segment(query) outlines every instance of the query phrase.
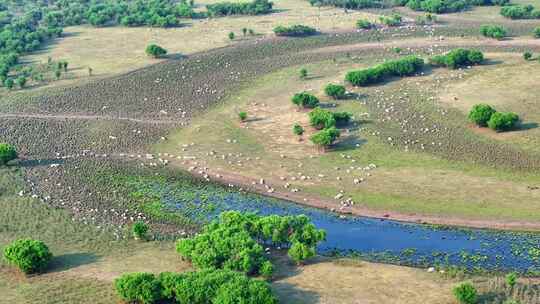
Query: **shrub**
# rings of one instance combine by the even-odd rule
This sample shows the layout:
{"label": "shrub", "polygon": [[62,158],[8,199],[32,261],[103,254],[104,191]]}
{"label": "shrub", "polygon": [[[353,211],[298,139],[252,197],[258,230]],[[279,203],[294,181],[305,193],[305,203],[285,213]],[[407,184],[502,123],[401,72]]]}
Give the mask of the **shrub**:
{"label": "shrub", "polygon": [[306,108],[314,108],[318,106],[319,104],[319,99],[313,95],[310,94],[306,92],[296,93],[292,98],[292,102],[299,107]]}
{"label": "shrub", "polygon": [[332,127],[336,125],[336,121],[332,112],[324,109],[319,108],[315,108],[314,110],[309,113],[310,124],[315,128],[319,130]]}
{"label": "shrub", "polygon": [[145,239],[149,228],[147,224],[141,221],[137,221],[139,222],[135,222],[132,228],[132,232],[136,240],[137,239]]}
{"label": "shrub", "polygon": [[246,112],[242,111],[243,112],[239,112],[238,115],[239,119],[243,122],[247,119],[247,115],[248,116]]}
{"label": "shrub", "polygon": [[291,247],[288,253],[289,257],[298,264],[302,263],[306,260],[314,256],[315,254],[314,250],[306,245],[301,243],[295,242]]}
{"label": "shrub", "polygon": [[272,12],[273,3],[267,0],[255,0],[251,2],[221,2],[210,4],[206,6],[208,15],[212,17],[217,16],[240,15],[256,15],[267,14]]}
{"label": "shrub", "polygon": [[500,40],[506,37],[507,33],[506,29],[501,26],[495,25],[482,25],[480,29],[480,32],[483,36]]}
{"label": "shrub", "polygon": [[7,261],[9,263],[18,267],[23,272],[27,274],[40,272],[46,269],[52,257],[48,247],[41,241],[29,239],[20,239],[13,242],[4,249],[4,257]]}
{"label": "shrub", "polygon": [[422,69],[424,65],[423,59],[413,56],[407,56],[397,60],[388,61],[377,66],[361,70],[348,72],[345,77],[347,81],[356,86],[363,86],[380,82],[386,78],[386,77],[395,76],[403,77],[412,75]]}
{"label": "shrub", "polygon": [[234,32],[229,32],[228,37],[230,40],[234,40],[235,39],[235,35]]}
{"label": "shrub", "polygon": [[304,131],[304,129],[300,124],[296,123],[293,127],[293,133],[298,136],[299,136],[303,135]]}
{"label": "shrub", "polygon": [[495,112],[491,117],[487,124],[489,128],[490,128],[496,131],[506,131],[512,129],[516,125],[519,120],[519,116],[517,114],[510,112]]}
{"label": "shrub", "polygon": [[308,72],[306,68],[301,68],[299,72],[300,78],[303,79],[307,78],[308,74]]}
{"label": "shrub", "polygon": [[397,14],[393,14],[390,16],[380,16],[379,19],[382,24],[389,26],[398,26],[401,24],[402,20],[402,19],[401,15]]}
{"label": "shrub", "polygon": [[6,80],[5,78],[4,85],[5,87],[10,90],[13,88],[15,83],[13,79],[11,78],[7,78]]}
{"label": "shrub", "polygon": [[170,272],[163,272],[158,275],[158,280],[160,284],[161,299],[173,299],[175,296],[175,292],[176,286],[182,283],[187,277],[183,274],[176,273]]}
{"label": "shrub", "polygon": [[471,50],[459,48],[451,51],[444,55],[440,55],[430,58],[430,64],[437,66],[443,66],[451,68],[456,69],[463,66],[470,65],[474,65],[482,63],[484,59],[483,53],[477,50]]}
{"label": "shrub", "polygon": [[346,96],[345,95],[346,91],[344,86],[340,85],[330,84],[328,84],[324,89],[325,94],[335,99],[341,99]]}
{"label": "shrub", "polygon": [[363,19],[358,19],[356,23],[356,27],[359,29],[370,29],[374,26],[373,25],[369,20]]}
{"label": "shrub", "polygon": [[327,128],[320,131],[311,136],[310,139],[315,145],[325,148],[333,144],[335,141],[340,135],[340,134],[339,130],[334,127],[330,127],[332,128]]}
{"label": "shrub", "polygon": [[524,52],[523,54],[523,58],[528,61],[529,60],[532,58],[532,53],[528,52]]}
{"label": "shrub", "polygon": [[147,46],[145,51],[148,56],[151,56],[155,58],[158,58],[166,54],[167,54],[167,50],[155,44],[151,44]]}
{"label": "shrub", "polygon": [[532,5],[513,5],[511,6],[503,6],[500,11],[501,15],[507,18],[516,19],[540,19],[540,11],[535,9]]}
{"label": "shrub", "polygon": [[510,272],[512,273],[508,273],[505,278],[506,283],[510,288],[514,288],[515,284],[516,286],[518,276],[516,272]]}
{"label": "shrub", "polygon": [[477,293],[476,289],[471,282],[463,282],[458,285],[453,289],[453,293],[457,300],[462,304],[476,304],[477,300]]}
{"label": "shrub", "polygon": [[276,298],[272,293],[272,291],[268,284],[264,281],[254,280],[243,277],[244,278],[236,278],[220,286],[212,303],[229,304],[245,303],[256,304],[277,304],[278,302]]}
{"label": "shrub", "polygon": [[8,163],[8,162],[17,158],[18,156],[15,147],[9,144],[4,143],[0,143],[0,165],[4,165]]}
{"label": "shrub", "polygon": [[540,27],[536,27],[533,31],[533,36],[536,38],[540,38]]}
{"label": "shrub", "polygon": [[152,273],[130,273],[128,274],[124,274],[119,278],[115,279],[114,284],[117,293],[125,302],[133,302],[146,304],[147,303],[154,303],[161,299],[161,287],[160,283]]}
{"label": "shrub", "polygon": [[293,36],[291,37],[306,36],[313,35],[317,33],[316,29],[313,28],[308,26],[302,25],[293,25],[288,27],[282,26],[278,26],[273,29],[274,32],[276,36]]}
{"label": "shrub", "polygon": [[352,114],[348,112],[334,112],[333,115],[336,122],[336,125],[341,126],[347,125],[350,121],[352,117]]}
{"label": "shrub", "polygon": [[274,272],[274,267],[272,263],[268,261],[265,261],[261,266],[260,270],[260,274],[265,278],[267,279],[271,279]]}
{"label": "shrub", "polygon": [[485,127],[493,114],[496,113],[496,110],[490,106],[486,104],[477,104],[472,107],[472,108],[469,113],[468,117],[470,121],[481,127]]}
{"label": "shrub", "polygon": [[25,86],[27,82],[27,81],[26,77],[22,76],[18,76],[20,77],[17,77],[15,81],[16,83],[19,87],[19,88],[23,89]]}

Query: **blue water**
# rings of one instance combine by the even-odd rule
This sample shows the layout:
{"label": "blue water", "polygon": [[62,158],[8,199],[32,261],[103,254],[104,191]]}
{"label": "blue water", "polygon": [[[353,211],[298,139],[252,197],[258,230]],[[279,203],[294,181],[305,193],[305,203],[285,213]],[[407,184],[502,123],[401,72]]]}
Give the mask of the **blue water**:
{"label": "blue water", "polygon": [[253,212],[263,215],[295,215],[304,214],[310,217],[316,226],[327,231],[327,240],[319,245],[319,251],[328,254],[354,254],[370,260],[417,266],[454,266],[492,270],[531,272],[540,271],[540,234],[509,232],[476,229],[438,228],[426,225],[353,216],[344,217],[328,211],[302,206],[291,202],[234,192],[213,196],[204,195],[200,198],[196,195],[194,200],[190,202],[190,208],[186,208],[186,203],[175,199],[171,192],[163,191],[161,199],[174,209],[189,209],[193,218],[200,216],[195,210],[201,210],[203,220],[214,218],[223,211],[230,210]]}

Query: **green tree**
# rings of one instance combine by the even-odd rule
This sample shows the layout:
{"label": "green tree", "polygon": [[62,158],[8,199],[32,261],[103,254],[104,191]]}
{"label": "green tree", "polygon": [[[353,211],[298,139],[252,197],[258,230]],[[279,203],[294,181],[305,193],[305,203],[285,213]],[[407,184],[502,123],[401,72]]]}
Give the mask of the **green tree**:
{"label": "green tree", "polygon": [[61,70],[57,70],[59,69],[55,70],[55,76],[57,80],[60,79],[62,72],[61,74]]}
{"label": "green tree", "polygon": [[495,112],[490,118],[490,119],[487,124],[489,128],[490,128],[496,131],[505,131],[510,130],[515,127],[515,126],[519,120],[519,116],[517,114],[510,112]]}
{"label": "green tree", "polygon": [[483,36],[491,38],[496,38],[494,39],[500,40],[506,37],[507,33],[506,29],[501,26],[497,25],[482,25],[480,29],[480,32]]}
{"label": "green tree", "polygon": [[262,263],[259,273],[266,279],[271,279],[274,272],[274,268],[273,264],[269,261],[266,261]]}
{"label": "green tree", "polygon": [[319,104],[319,99],[313,95],[310,94],[306,92],[296,93],[292,98],[292,102],[299,107],[304,108],[314,108],[318,106]]}
{"label": "green tree", "polygon": [[346,91],[345,87],[341,85],[331,84],[329,84],[325,86],[324,91],[326,95],[331,97],[335,99],[341,99],[345,97]]}
{"label": "green tree", "polygon": [[356,27],[359,29],[370,29],[374,26],[373,25],[369,20],[363,19],[358,19],[356,23]]}
{"label": "green tree", "polygon": [[314,144],[324,149],[329,146],[333,144],[335,141],[340,135],[340,134],[339,130],[334,127],[330,127],[332,128],[327,128],[320,131],[311,136],[310,139]]}
{"label": "green tree", "polygon": [[540,27],[536,27],[533,32],[533,36],[536,38],[540,38]]}
{"label": "green tree", "polygon": [[148,56],[151,56],[155,58],[158,58],[166,54],[167,54],[167,50],[158,45],[154,44],[151,44],[146,47],[145,52]]}
{"label": "green tree", "polygon": [[506,275],[505,279],[507,286],[511,289],[513,289],[517,282],[518,276],[519,275],[515,272],[511,272]]}
{"label": "green tree", "polygon": [[139,239],[142,240],[146,239],[147,233],[149,229],[148,225],[145,223],[141,221],[136,221],[132,227],[132,232],[135,239]]}
{"label": "green tree", "polygon": [[299,72],[300,79],[306,79],[308,75],[308,72],[306,68],[301,68]]}
{"label": "green tree", "polygon": [[247,35],[248,29],[244,27],[243,29],[242,27],[242,32],[244,37]]}
{"label": "green tree", "polygon": [[459,302],[461,304],[476,304],[477,302],[477,293],[476,289],[472,283],[468,282],[463,282],[453,288],[453,293],[456,298]]}
{"label": "green tree", "polygon": [[234,40],[235,39],[235,35],[234,32],[229,32],[228,37],[230,40]]}
{"label": "green tree", "polygon": [[19,76],[15,81],[16,83],[19,87],[19,88],[23,89],[25,86],[27,82],[27,78],[23,76]]}
{"label": "green tree", "polygon": [[288,252],[289,257],[295,262],[298,264],[301,264],[306,260],[314,256],[315,256],[315,252],[314,248],[312,248],[304,244],[299,242],[294,242]]}
{"label": "green tree", "polygon": [[309,114],[310,124],[315,128],[319,130],[332,127],[336,125],[336,121],[334,117],[334,114],[330,111],[317,107],[312,111]]}
{"label": "green tree", "polygon": [[7,89],[11,90],[14,86],[14,84],[15,84],[13,79],[12,78],[8,78],[4,81],[4,85]]}
{"label": "green tree", "polygon": [[52,258],[52,254],[50,252],[48,247],[41,241],[29,239],[19,239],[7,246],[4,250],[4,258],[11,264],[15,265],[23,272],[28,274],[41,272],[45,270]]}
{"label": "green tree", "polygon": [[161,287],[160,283],[152,273],[130,273],[124,274],[113,282],[117,293],[125,302],[135,302],[145,304],[152,304],[161,299]]}
{"label": "green tree", "polygon": [[246,120],[248,115],[247,116],[247,112],[243,111],[239,112],[238,115],[239,119],[243,122]]}
{"label": "green tree", "polygon": [[494,113],[496,113],[496,110],[489,105],[485,104],[477,104],[472,107],[472,108],[469,113],[468,117],[470,121],[481,127],[486,127],[488,123],[488,122]]}
{"label": "green tree", "polygon": [[4,165],[8,163],[8,162],[17,158],[18,156],[15,147],[9,144],[5,143],[0,143],[0,165]]}
{"label": "green tree", "polygon": [[528,61],[529,60],[532,58],[532,53],[528,52],[524,52],[523,55],[524,60]]}
{"label": "green tree", "polygon": [[293,133],[298,136],[302,136],[304,132],[304,128],[299,124],[297,123],[293,125]]}

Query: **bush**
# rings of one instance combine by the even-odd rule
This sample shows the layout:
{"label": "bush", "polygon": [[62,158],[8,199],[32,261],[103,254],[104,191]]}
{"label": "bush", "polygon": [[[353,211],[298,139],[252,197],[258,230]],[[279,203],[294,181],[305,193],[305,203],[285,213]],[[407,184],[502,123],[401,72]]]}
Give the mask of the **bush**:
{"label": "bush", "polygon": [[267,0],[255,0],[251,2],[222,2],[206,5],[208,15],[212,17],[217,16],[240,15],[256,15],[267,14],[272,12],[273,3]]}
{"label": "bush", "polygon": [[512,273],[508,273],[505,278],[506,283],[510,288],[514,288],[515,284],[516,286],[518,276],[516,272],[510,272]]}
{"label": "bush", "polygon": [[166,54],[167,54],[167,50],[155,44],[151,44],[149,45],[148,45],[145,51],[148,56],[151,56],[155,58],[158,58]]}
{"label": "bush", "polygon": [[333,115],[336,122],[336,125],[341,126],[347,125],[350,121],[352,117],[352,114],[348,112],[334,112]]}
{"label": "bush", "polygon": [[493,114],[496,113],[496,110],[490,106],[486,104],[477,104],[472,107],[472,108],[469,113],[468,117],[470,121],[481,127],[486,127],[488,122]]}
{"label": "bush", "polygon": [[13,242],[4,249],[4,257],[7,261],[9,263],[18,267],[23,272],[27,274],[41,272],[45,270],[53,256],[50,252],[48,247],[41,241],[29,239],[20,239]]}
{"label": "bush", "polygon": [[176,286],[182,283],[186,278],[185,274],[176,273],[170,272],[163,272],[158,275],[158,280],[160,283],[160,293],[162,299],[173,299],[175,296],[175,292]]}
{"label": "bush", "polygon": [[212,303],[229,304],[245,303],[246,304],[277,304],[278,302],[276,298],[272,293],[272,291],[267,282],[256,280],[251,280],[244,277],[242,278],[236,278],[220,286]]}
{"label": "bush", "polygon": [[272,263],[268,261],[265,261],[261,266],[260,273],[263,277],[267,279],[271,279],[274,272],[274,267]]}
{"label": "bush", "polygon": [[368,20],[364,19],[358,19],[356,23],[356,27],[359,29],[369,29],[373,28],[374,25]]}
{"label": "bush", "polygon": [[506,29],[501,26],[495,25],[482,25],[480,29],[480,32],[483,36],[500,40],[506,37],[507,33]]}
{"label": "bush", "polygon": [[515,127],[515,126],[519,120],[519,116],[517,114],[510,112],[495,112],[491,117],[487,124],[489,128],[490,128],[496,131],[506,131],[511,129]]}
{"label": "bush", "polygon": [[296,93],[292,98],[292,102],[299,107],[306,108],[314,108],[318,106],[319,104],[319,99],[313,95],[310,94],[306,92]]}
{"label": "bush", "polygon": [[340,134],[339,130],[334,127],[330,127],[322,130],[316,133],[310,137],[310,140],[316,145],[324,148],[329,146],[333,144],[335,141],[340,135]]}
{"label": "bush", "polygon": [[536,38],[540,38],[540,27],[536,27],[533,31],[533,36]]}
{"label": "bush", "polygon": [[248,116],[246,112],[242,111],[243,112],[239,112],[238,115],[239,119],[243,122],[247,119],[247,115]]}
{"label": "bush", "polygon": [[306,245],[301,243],[295,242],[291,247],[288,253],[289,257],[298,264],[302,263],[306,260],[314,256],[315,254],[314,250]]}
{"label": "bush", "polygon": [[306,68],[301,68],[299,72],[300,78],[303,79],[307,78],[308,74],[308,72]]}
{"label": "bush", "polygon": [[401,24],[402,20],[402,19],[401,15],[397,14],[393,14],[390,16],[381,16],[379,17],[379,21],[383,24],[389,26],[398,26]]}
{"label": "bush", "polygon": [[5,143],[0,143],[0,165],[4,165],[8,163],[8,162],[17,158],[18,156],[15,147],[9,144]]}
{"label": "bush", "polygon": [[298,136],[299,136],[303,135],[304,131],[304,129],[300,124],[296,123],[293,127],[293,133]]}
{"label": "bush", "polygon": [[4,85],[5,87],[10,90],[14,87],[14,83],[15,84],[13,79],[11,78],[7,78],[6,80],[5,78]]}
{"label": "bush", "polygon": [[458,285],[453,289],[453,293],[457,300],[462,304],[476,304],[477,300],[477,293],[476,289],[471,282],[463,282]]}
{"label": "bush", "polygon": [[325,94],[335,99],[341,99],[345,97],[346,90],[344,86],[340,85],[330,84],[328,84],[324,89]]}
{"label": "bush", "polygon": [[148,303],[154,303],[161,299],[161,287],[160,283],[152,273],[130,273],[128,274],[124,274],[119,278],[115,279],[114,284],[117,293],[124,301],[132,303],[132,302],[145,304]]}
{"label": "bush", "polygon": [[319,130],[332,127],[336,125],[336,121],[332,112],[324,109],[319,108],[315,108],[314,110],[309,113],[310,124],[315,128]]}
{"label": "bush", "polygon": [[27,81],[26,77],[22,76],[20,76],[16,78],[15,82],[19,87],[19,88],[23,89],[25,86],[27,82]]}
{"label": "bush", "polygon": [[293,25],[288,27],[282,26],[278,26],[273,29],[274,32],[276,36],[290,36],[294,37],[305,36],[313,35],[317,33],[316,29],[313,28],[308,26],[302,25]]}
{"label": "bush", "polygon": [[132,228],[132,232],[135,239],[145,239],[146,237],[146,235],[149,229],[148,225],[146,223],[139,221],[137,222],[135,222]]}
{"label": "bush", "polygon": [[511,6],[503,6],[500,11],[501,15],[507,18],[516,19],[540,19],[540,11],[535,9],[532,5],[513,5]]}
{"label": "bush", "polygon": [[234,40],[235,39],[235,35],[234,32],[229,32],[228,36],[229,40]]}
{"label": "bush", "polygon": [[430,58],[430,64],[437,66],[443,66],[451,68],[456,69],[463,66],[481,64],[484,59],[483,53],[477,50],[471,50],[459,48],[451,51],[444,55],[440,55]]}
{"label": "bush", "polygon": [[424,65],[423,59],[413,56],[408,56],[400,59],[386,62],[377,66],[361,70],[348,72],[345,77],[347,81],[356,86],[363,86],[376,83],[383,81],[386,77],[395,76],[403,77],[412,75],[422,69]]}
{"label": "bush", "polygon": [[528,61],[529,60],[532,58],[532,53],[528,52],[524,52],[526,53],[523,53],[523,58]]}

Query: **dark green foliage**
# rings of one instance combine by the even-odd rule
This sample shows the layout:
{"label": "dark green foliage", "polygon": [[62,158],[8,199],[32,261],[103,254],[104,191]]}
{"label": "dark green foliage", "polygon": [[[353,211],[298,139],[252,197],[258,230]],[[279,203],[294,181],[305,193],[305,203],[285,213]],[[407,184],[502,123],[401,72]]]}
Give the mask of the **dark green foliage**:
{"label": "dark green foliage", "polygon": [[235,39],[235,35],[234,32],[229,32],[228,36],[229,40],[234,40]]}
{"label": "dark green foliage", "polygon": [[14,87],[14,83],[15,84],[13,79],[11,78],[7,78],[6,80],[5,78],[4,85],[5,87],[10,90]]}
{"label": "dark green foliage", "polygon": [[319,130],[332,127],[336,125],[336,120],[333,112],[329,111],[318,107],[309,113],[310,124],[315,128]]}
{"label": "dark green foliage", "polygon": [[292,102],[299,107],[306,108],[314,108],[318,106],[319,105],[319,101],[317,97],[306,92],[296,93],[292,98]]}
{"label": "dark green foliage", "polygon": [[468,115],[469,120],[477,125],[481,127],[485,127],[493,114],[497,111],[496,110],[490,106],[486,104],[477,104],[473,106]]}
{"label": "dark green foliage", "polygon": [[26,77],[25,77],[21,75],[22,76],[17,77],[15,81],[15,82],[19,87],[19,88],[23,89],[25,86],[27,82],[27,81]]}
{"label": "dark green foliage", "polygon": [[354,9],[375,8],[382,8],[386,6],[384,2],[380,0],[308,0],[312,6],[332,6],[339,7],[347,9]]}
{"label": "dark green foliage", "polygon": [[267,14],[272,12],[273,3],[267,0],[255,0],[251,2],[221,2],[207,5],[206,7],[208,12],[208,15],[213,17],[217,16],[240,15],[256,15]]}
{"label": "dark green foliage", "polygon": [[453,293],[459,303],[464,304],[476,304],[477,302],[477,293],[476,289],[471,282],[463,282],[458,285],[453,289]]}
{"label": "dark green foliage", "polygon": [[247,112],[241,111],[243,112],[239,112],[238,115],[239,118],[242,122],[246,120],[248,115],[247,116]]}
{"label": "dark green foliage", "polygon": [[350,121],[352,117],[352,114],[348,112],[334,112],[333,115],[337,126],[342,126],[347,125]]}
{"label": "dark green foliage", "polygon": [[389,61],[371,68],[355,71],[351,71],[346,74],[346,80],[356,86],[363,86],[380,82],[384,80],[385,78],[393,76],[409,76],[414,74],[422,69],[424,65],[423,59],[413,56],[408,56],[397,60]]}
{"label": "dark green foliage", "polygon": [[161,293],[161,284],[152,273],[130,273],[122,275],[120,278],[115,279],[114,284],[117,293],[121,299],[127,302],[132,302],[145,304],[150,303],[150,304],[160,300],[162,296]]}
{"label": "dark green foliage", "polygon": [[274,272],[274,268],[273,264],[269,261],[265,261],[261,266],[260,270],[260,274],[265,278],[267,279],[271,279]]}
{"label": "dark green foliage", "polygon": [[341,99],[345,97],[346,90],[344,86],[340,85],[330,84],[328,84],[324,89],[325,94],[335,99]]}
{"label": "dark green foliage", "polygon": [[132,232],[135,238],[138,239],[145,239],[149,228],[147,224],[143,222],[139,221],[137,222],[135,222],[132,228]]}
{"label": "dark green foliage", "polygon": [[23,272],[27,274],[43,272],[48,265],[53,256],[46,245],[41,241],[29,239],[20,239],[13,242],[4,249],[4,257],[8,263],[16,266]]}
{"label": "dark green foliage", "polygon": [[509,6],[503,6],[500,11],[501,15],[507,18],[516,19],[540,19],[540,10],[535,9],[532,5],[513,5]]}
{"label": "dark green foliage", "polygon": [[510,130],[515,127],[515,126],[519,120],[519,116],[517,114],[510,112],[495,112],[491,117],[487,124],[489,128],[490,128],[496,131],[505,131]]}
{"label": "dark green foliage", "polygon": [[303,135],[304,131],[304,129],[300,124],[296,123],[293,127],[293,132],[294,134],[299,136]]}
{"label": "dark green foliage", "polygon": [[151,44],[146,47],[145,52],[146,54],[155,58],[158,58],[166,54],[167,54],[167,50],[158,45],[154,44]]}
{"label": "dark green foliage", "polygon": [[249,213],[245,214],[234,211],[221,213],[219,219],[206,226],[202,233],[192,238],[178,240],[176,248],[178,253],[183,257],[191,261],[196,266],[204,269],[215,268],[221,268],[240,271],[249,274],[254,274],[258,273],[264,275],[269,271],[268,260],[262,247],[258,242],[274,246],[286,247],[295,242],[301,243],[314,250],[318,243],[326,238],[325,231],[317,230],[308,217],[302,215],[298,216],[267,216],[263,217]]}
{"label": "dark green foliage", "polygon": [[313,248],[311,248],[301,243],[295,242],[291,247],[288,253],[289,257],[298,264],[299,264],[315,255]]}
{"label": "dark green foliage", "polygon": [[414,10],[421,11],[426,11],[432,13],[448,13],[462,11],[472,6],[500,5],[500,6],[508,4],[510,0],[454,0],[450,1],[438,0],[396,0],[392,1],[370,0],[309,0],[311,5],[322,6],[330,6],[341,7],[349,9],[380,8],[387,8],[391,6],[406,6]]}
{"label": "dark green foliage", "polygon": [[[316,145],[324,148],[329,146],[333,144],[338,137],[340,136],[340,132],[337,128],[333,127],[332,127],[321,130],[310,137],[310,140]],[[297,248],[297,250],[304,249],[302,248]],[[298,257],[297,253],[294,254]]]}
{"label": "dark green foliage", "polygon": [[173,299],[175,296],[175,290],[177,285],[182,284],[182,281],[185,280],[186,275],[184,274],[169,272],[163,272],[158,275],[158,280],[160,283],[160,289],[161,299]]}
{"label": "dark green foliage", "polygon": [[451,51],[444,55],[440,55],[430,58],[430,64],[437,66],[443,66],[448,67],[454,69],[465,66],[481,64],[484,59],[483,53],[477,50],[471,50],[459,48]]}
{"label": "dark green foliage", "polygon": [[533,32],[533,36],[536,38],[540,38],[540,27],[536,27]]}
{"label": "dark green foliage", "polygon": [[212,303],[229,304],[245,303],[246,304],[276,304],[277,300],[273,294],[269,286],[266,282],[257,280],[249,279],[245,277],[238,277],[220,286]]}
{"label": "dark green foliage", "polygon": [[362,19],[358,19],[356,23],[356,27],[359,29],[370,29],[375,26],[368,20]]}
{"label": "dark green foliage", "polygon": [[299,72],[300,78],[302,79],[306,79],[308,75],[308,72],[306,68],[301,68]]}
{"label": "dark green foliage", "polygon": [[529,60],[532,58],[532,53],[528,52],[524,52],[523,54],[523,58],[528,61]]}
{"label": "dark green foliage", "polygon": [[379,21],[383,24],[389,26],[397,26],[401,25],[402,19],[401,15],[397,14],[393,14],[390,16],[381,16],[379,17]]}
{"label": "dark green foliage", "polygon": [[305,36],[313,35],[317,33],[316,29],[313,28],[308,26],[302,25],[293,25],[288,27],[282,26],[278,26],[273,29],[274,32],[276,36],[290,36],[294,37]]}
{"label": "dark green foliage", "polygon": [[512,273],[508,273],[505,278],[506,284],[507,284],[509,288],[514,288],[517,282],[518,276],[516,272],[510,272]]}
{"label": "dark green foliage", "polygon": [[480,29],[480,32],[483,36],[500,40],[506,37],[507,33],[506,29],[501,26],[495,25],[482,25]]}

